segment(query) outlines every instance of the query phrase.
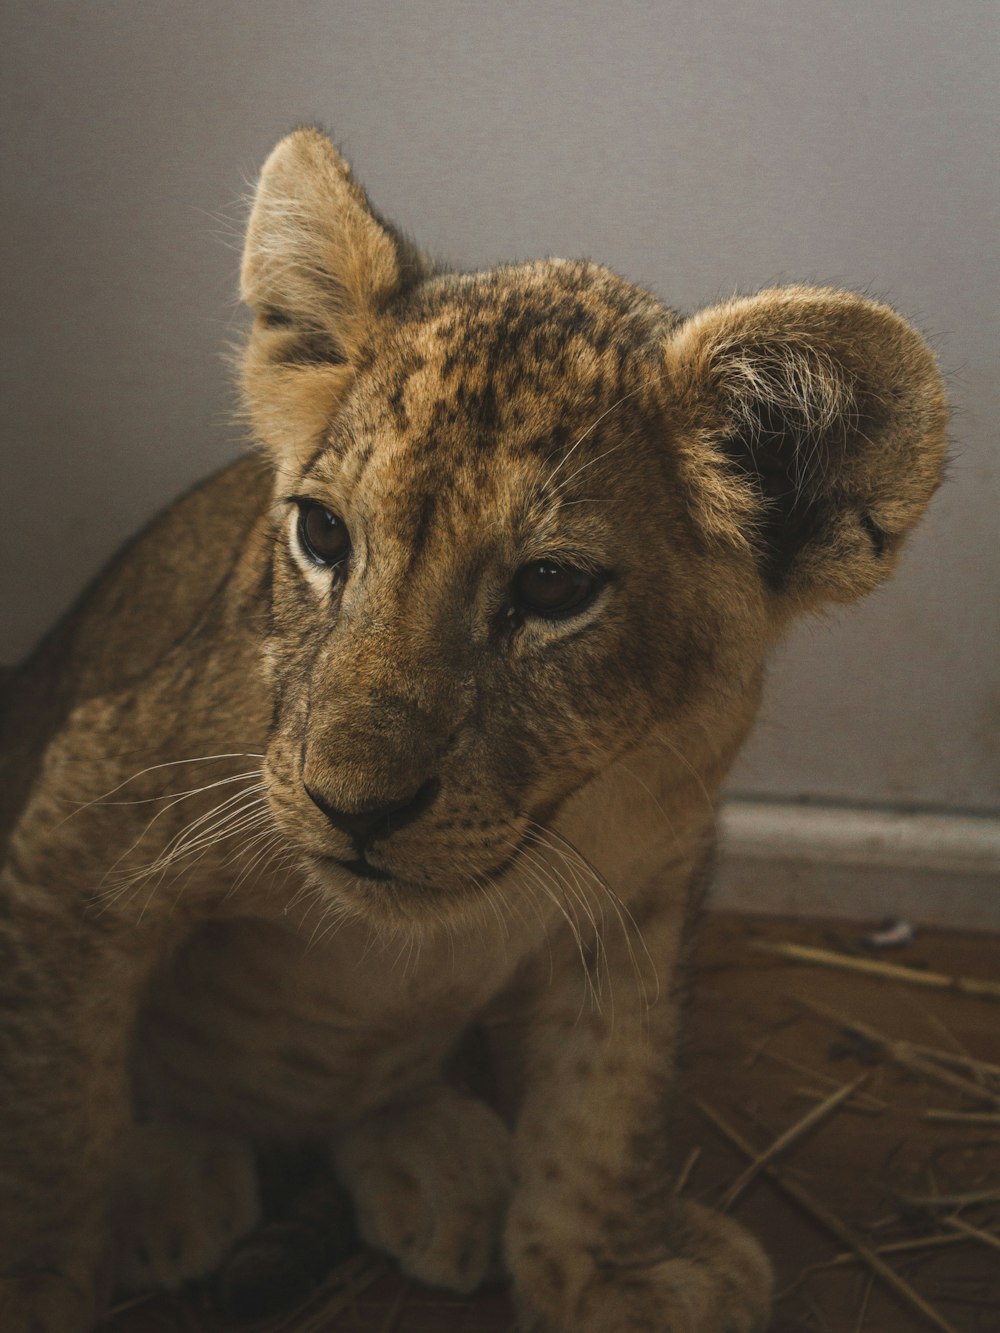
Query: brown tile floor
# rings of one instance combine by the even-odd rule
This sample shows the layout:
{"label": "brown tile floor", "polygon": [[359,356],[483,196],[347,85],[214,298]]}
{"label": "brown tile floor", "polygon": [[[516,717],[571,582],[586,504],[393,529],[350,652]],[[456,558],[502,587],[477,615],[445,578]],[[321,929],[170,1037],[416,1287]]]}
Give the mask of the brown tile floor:
{"label": "brown tile floor", "polygon": [[[695,1097],[708,1103],[761,1149],[835,1088],[869,1072],[863,1094],[841,1107],[782,1156],[778,1166],[873,1247],[936,1233],[962,1237],[934,1248],[891,1253],[885,1258],[955,1333],[996,1333],[1000,1328],[1000,1248],[961,1231],[962,1224],[1000,1236],[1000,1122],[924,1119],[925,1110],[975,1111],[976,1099],[888,1063],[869,1043],[852,1038],[802,1007],[802,1000],[834,1007],[890,1037],[1000,1065],[1000,1003],[790,962],[754,950],[755,939],[792,940],[848,951],[857,949],[858,932],[846,926],[815,926],[789,921],[716,916],[707,921],[698,954],[696,990],[676,1133],[677,1164],[700,1148],[684,1189],[693,1197],[714,1201],[746,1164],[697,1111]],[[779,1291],[771,1333],[914,1333],[934,1326],[930,1317],[916,1313],[857,1261],[824,1267],[846,1248],[763,1178],[756,1179],[733,1209],[762,1238],[776,1264]],[[282,1333],[508,1333],[514,1315],[502,1291],[463,1301],[417,1288],[363,1255],[343,1272],[347,1292],[336,1314],[330,1296],[281,1325]],[[928,932],[904,949],[878,957],[948,973],[996,980],[1000,974],[1000,938]],[[136,1305],[107,1324],[108,1333],[208,1333],[216,1329],[193,1304],[171,1299]],[[990,1194],[996,1198],[956,1208],[902,1204],[900,1197]]]}

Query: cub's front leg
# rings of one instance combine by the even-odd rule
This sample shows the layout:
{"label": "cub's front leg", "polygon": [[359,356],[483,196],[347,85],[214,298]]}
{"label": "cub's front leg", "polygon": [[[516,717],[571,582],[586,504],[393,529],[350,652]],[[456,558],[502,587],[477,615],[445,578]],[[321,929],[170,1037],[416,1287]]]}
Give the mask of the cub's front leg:
{"label": "cub's front leg", "polygon": [[581,962],[567,953],[549,986],[542,978],[523,1019],[523,1098],[516,1128],[516,1187],[507,1227],[506,1253],[524,1315],[523,1328],[546,1333],[748,1333],[766,1326],[771,1280],[770,1265],[755,1240],[734,1221],[673,1197],[666,1164],[669,1141],[666,1117],[678,1020],[677,970],[683,924],[681,907],[646,902],[635,908],[643,944],[630,927],[631,946],[618,926],[605,932],[606,965],[600,1006],[581,1007]]}
{"label": "cub's front leg", "polygon": [[95,1319],[110,1282],[110,1250],[106,1216],[114,1149],[130,1115],[130,1093],[126,1077],[126,1048],[142,972],[135,957],[115,940],[112,929],[75,912],[53,892],[21,876],[14,862],[0,878],[0,1327],[7,1333],[82,1333]]}

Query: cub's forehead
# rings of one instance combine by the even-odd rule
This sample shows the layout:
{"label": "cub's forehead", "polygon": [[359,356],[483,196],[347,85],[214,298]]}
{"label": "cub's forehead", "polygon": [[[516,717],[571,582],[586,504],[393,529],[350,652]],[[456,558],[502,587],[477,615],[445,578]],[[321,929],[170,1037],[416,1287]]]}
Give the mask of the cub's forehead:
{"label": "cub's forehead", "polygon": [[351,424],[355,430],[386,432],[418,449],[451,447],[461,454],[494,450],[558,452],[573,432],[587,428],[600,414],[650,380],[659,368],[664,335],[676,318],[648,294],[592,264],[546,261],[467,276],[445,276],[424,284],[398,313],[374,347],[358,387]]}
{"label": "cub's forehead", "polygon": [[630,475],[615,454],[659,437],[664,342],[677,318],[649,295],[594,265],[547,261],[469,276],[447,276],[426,282],[401,308],[388,312],[358,372],[355,386],[303,484],[359,530],[377,533],[381,559],[392,554],[391,534],[405,534],[405,559],[411,564],[431,547],[515,551],[525,560],[567,551],[604,557],[619,478]]}

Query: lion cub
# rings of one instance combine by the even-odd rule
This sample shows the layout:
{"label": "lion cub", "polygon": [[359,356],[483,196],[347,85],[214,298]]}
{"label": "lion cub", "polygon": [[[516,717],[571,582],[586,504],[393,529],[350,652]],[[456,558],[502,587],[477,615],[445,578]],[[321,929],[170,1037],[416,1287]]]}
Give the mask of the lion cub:
{"label": "lion cub", "polygon": [[[363,1236],[423,1282],[469,1292],[502,1262],[530,1328],[568,1333],[759,1330],[768,1320],[769,1266],[757,1243],[734,1222],[671,1196],[669,1102],[687,928],[709,877],[718,788],[756,713],[765,656],[795,614],[864,594],[884,579],[942,476],[946,410],[938,373],[922,338],[884,305],[844,292],[794,286],[681,316],[596,264],[550,260],[461,275],[436,268],[375,211],[326,136],[302,129],[279,143],[263,170],[247,234],[241,289],[255,316],[242,367],[246,403],[260,449],[184,497],[121,555],[17,677],[5,710],[7,854],[0,903],[0,1324],[7,1333],[80,1333],[113,1289],[177,1284],[214,1267],[257,1216],[254,1139],[319,1141],[354,1199]],[[488,1033],[504,1093],[501,1113],[450,1075],[452,1053],[473,1023]]]}

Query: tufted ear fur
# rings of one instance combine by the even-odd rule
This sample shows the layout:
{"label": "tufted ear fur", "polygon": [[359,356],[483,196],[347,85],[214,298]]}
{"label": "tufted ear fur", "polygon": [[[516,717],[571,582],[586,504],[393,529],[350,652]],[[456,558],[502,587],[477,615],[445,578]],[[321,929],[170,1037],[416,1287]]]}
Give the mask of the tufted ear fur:
{"label": "tufted ear fur", "polygon": [[328,138],[317,129],[299,129],[281,140],[262,169],[248,226],[241,272],[241,294],[256,316],[243,359],[242,383],[255,433],[276,455],[301,459],[311,453],[353,381],[353,365],[379,315],[396,295],[431,271],[424,258],[373,211],[365,193]]}
{"label": "tufted ear fur", "polygon": [[863,297],[835,290],[788,286],[708,308],[679,325],[668,342],[666,355],[680,468],[697,521],[708,537],[753,550],[766,583],[792,609],[804,609],[826,599],[846,602],[871,590],[891,571],[903,537],[920,516],[941,479],[946,449],[946,402],[936,363],[922,338],[890,308]]}

